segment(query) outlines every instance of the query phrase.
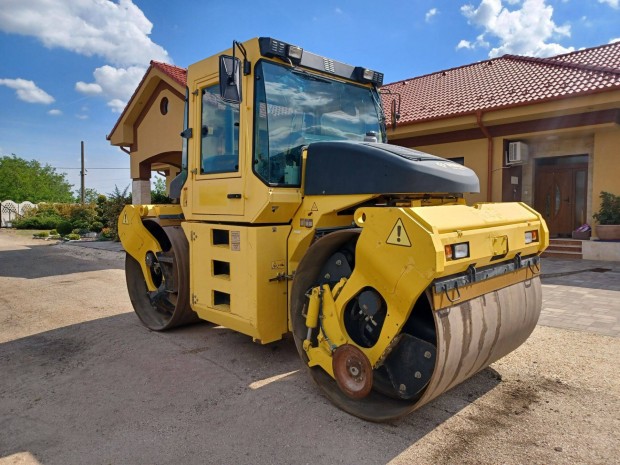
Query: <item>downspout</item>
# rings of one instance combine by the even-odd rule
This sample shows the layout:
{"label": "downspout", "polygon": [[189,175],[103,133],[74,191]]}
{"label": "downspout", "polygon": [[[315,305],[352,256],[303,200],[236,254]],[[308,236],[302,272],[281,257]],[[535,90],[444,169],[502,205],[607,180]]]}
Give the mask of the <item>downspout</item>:
{"label": "downspout", "polygon": [[490,202],[492,201],[492,187],[493,159],[493,138],[487,129],[482,122],[483,111],[479,110],[476,113],[476,120],[479,127],[483,134],[487,139],[487,201]]}

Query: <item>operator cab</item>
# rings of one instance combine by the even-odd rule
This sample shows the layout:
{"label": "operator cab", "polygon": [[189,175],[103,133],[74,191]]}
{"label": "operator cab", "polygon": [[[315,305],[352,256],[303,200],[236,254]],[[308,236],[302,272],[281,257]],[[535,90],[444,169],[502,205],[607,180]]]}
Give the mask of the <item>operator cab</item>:
{"label": "operator cab", "polygon": [[[244,43],[234,42],[230,53],[206,59],[189,68],[184,137],[182,173],[171,183],[171,197],[180,199],[186,217],[193,215],[237,216],[244,219],[222,218],[236,221],[263,222],[262,217],[270,222],[289,221],[291,216],[263,215],[263,209],[273,209],[274,194],[290,205],[287,211],[301,202],[303,151],[311,143],[329,141],[361,141],[386,142],[384,120],[377,88],[382,84],[383,74],[363,68],[351,66],[313,54],[293,45],[269,38],[259,38]],[[189,179],[193,184],[190,192],[182,187]]]}

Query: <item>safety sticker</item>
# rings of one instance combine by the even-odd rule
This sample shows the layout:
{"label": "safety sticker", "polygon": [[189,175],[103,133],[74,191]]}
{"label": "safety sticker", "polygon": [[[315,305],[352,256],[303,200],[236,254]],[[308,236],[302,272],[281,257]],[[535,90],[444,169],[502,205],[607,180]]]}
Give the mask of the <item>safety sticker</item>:
{"label": "safety sticker", "polygon": [[240,231],[231,231],[231,250],[234,251],[240,251],[240,241],[241,243],[240,235]]}
{"label": "safety sticker", "polygon": [[311,209],[311,211],[318,211],[318,205],[317,207],[316,202],[313,202]]}
{"label": "safety sticker", "polygon": [[401,219],[398,219],[391,232],[386,242],[388,244],[409,247],[412,245],[410,240],[406,232],[403,224]]}

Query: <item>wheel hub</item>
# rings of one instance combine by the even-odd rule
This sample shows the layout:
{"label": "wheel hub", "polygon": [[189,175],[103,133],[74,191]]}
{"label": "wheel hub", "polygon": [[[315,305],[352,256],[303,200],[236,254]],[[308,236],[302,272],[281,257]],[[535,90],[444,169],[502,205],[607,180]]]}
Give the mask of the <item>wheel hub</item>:
{"label": "wheel hub", "polygon": [[334,353],[332,359],[332,365],[336,381],[341,391],[351,398],[356,399],[360,399],[365,397],[371,392],[373,380],[372,367],[368,359],[362,351],[353,345],[346,344],[337,348]]}

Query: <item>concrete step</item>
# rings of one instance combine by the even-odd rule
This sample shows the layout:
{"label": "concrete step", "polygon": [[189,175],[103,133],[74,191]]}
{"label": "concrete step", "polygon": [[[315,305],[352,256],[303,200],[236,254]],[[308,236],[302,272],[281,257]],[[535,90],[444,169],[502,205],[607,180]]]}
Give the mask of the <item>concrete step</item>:
{"label": "concrete step", "polygon": [[562,245],[577,246],[581,247],[582,242],[581,240],[565,238],[553,238],[551,239],[550,240],[550,245]]}
{"label": "concrete step", "polygon": [[565,238],[555,238],[550,240],[549,246],[542,255],[543,257],[547,257],[567,259],[583,259],[582,250],[582,240],[577,240]]}
{"label": "concrete step", "polygon": [[581,260],[583,257],[581,252],[563,251],[554,251],[546,248],[542,255],[543,258],[550,258],[571,259]]}
{"label": "concrete step", "polygon": [[580,245],[558,245],[554,243],[551,243],[547,249],[549,251],[564,252],[562,251],[569,252],[576,252],[581,253],[582,251],[582,246]]}

